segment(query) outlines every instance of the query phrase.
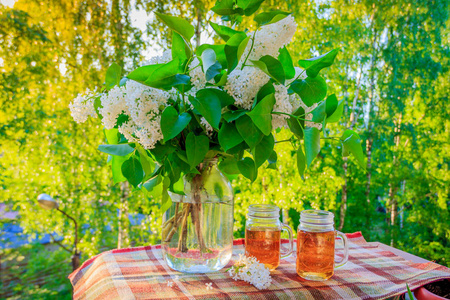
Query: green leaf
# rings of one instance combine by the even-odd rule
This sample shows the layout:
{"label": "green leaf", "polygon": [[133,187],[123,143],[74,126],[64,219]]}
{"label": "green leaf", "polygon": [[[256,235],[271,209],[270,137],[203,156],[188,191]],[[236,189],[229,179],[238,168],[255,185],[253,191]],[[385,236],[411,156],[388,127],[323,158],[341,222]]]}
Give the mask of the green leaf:
{"label": "green leaf", "polygon": [[243,9],[245,15],[248,16],[252,15],[260,6],[263,1],[264,3],[264,0],[237,0],[236,3],[237,7]]}
{"label": "green leaf", "polygon": [[116,145],[99,145],[98,148],[99,151],[112,155],[119,156],[125,156],[129,154],[135,150],[135,149],[127,144],[118,144]]}
{"label": "green leaf", "polygon": [[253,109],[256,105],[257,104],[268,95],[271,94],[275,94],[275,89],[273,85],[273,82],[269,81],[265,84],[265,85],[261,87],[257,94],[256,101],[255,100],[252,106]]}
{"label": "green leaf", "polygon": [[186,84],[190,84],[190,77],[184,74],[178,74],[179,70],[179,60],[173,60],[163,65],[154,71],[151,75],[144,83],[146,85],[151,87],[164,89],[169,91],[173,87],[179,85]]}
{"label": "green leaf", "polygon": [[219,99],[214,92],[211,92],[212,89],[204,89],[197,92],[196,97],[189,96],[189,100],[195,108],[207,121],[213,128],[218,129],[221,117],[221,103]]}
{"label": "green leaf", "polygon": [[146,151],[143,147],[138,144],[136,149],[138,150],[141,164],[144,171],[145,175],[144,181],[148,179],[152,176],[155,165],[154,161],[149,157]]}
{"label": "green leaf", "polygon": [[143,182],[143,187],[149,192],[150,192],[162,182],[162,177],[161,175],[157,175],[148,180],[144,183]]}
{"label": "green leaf", "polygon": [[161,142],[157,142],[156,147],[150,150],[152,154],[158,162],[163,162],[165,157],[173,153],[176,149],[177,148],[167,143],[163,144]]}
{"label": "green leaf", "polygon": [[231,123],[225,123],[227,122],[223,123],[219,131],[218,137],[221,147],[226,151],[236,146],[245,140],[243,140],[243,139],[237,130],[235,124]]}
{"label": "green leaf", "polygon": [[325,101],[326,103],[326,113],[328,119],[336,110],[338,106],[338,102],[337,98],[335,94],[331,94],[333,95],[328,96]]}
{"label": "green leaf", "polygon": [[127,78],[141,83],[144,84],[145,81],[150,78],[155,71],[161,67],[165,65],[163,64],[156,64],[152,65],[148,65],[140,67],[134,70],[127,75]]}
{"label": "green leaf", "polygon": [[142,185],[149,194],[155,199],[161,198],[162,194],[163,185],[161,184],[163,180],[161,175],[157,175],[147,181]]}
{"label": "green leaf", "polygon": [[201,55],[205,50],[206,49],[211,49],[215,51],[217,61],[221,64],[222,68],[227,68],[227,58],[224,49],[226,44],[220,45],[203,44],[197,48],[196,53],[197,56],[201,56]]}
{"label": "green leaf", "polygon": [[409,284],[406,284],[408,295],[408,296],[410,300],[415,299],[414,296],[413,296],[411,291],[408,285]]}
{"label": "green leaf", "polygon": [[271,154],[267,160],[269,164],[268,164],[267,168],[270,169],[277,169],[276,165],[277,161],[277,155],[276,151],[272,151],[272,153]]}
{"label": "green leaf", "polygon": [[244,115],[249,111],[245,110],[236,110],[234,111],[229,111],[225,112],[222,116],[223,118],[226,122],[230,122],[234,121],[239,118],[243,115]]}
{"label": "green leaf", "polygon": [[[304,127],[305,129],[305,121],[296,118],[290,117],[287,121],[289,128],[291,131],[297,138],[302,139],[304,135],[303,132]],[[305,117],[305,112],[304,108],[300,106],[293,114],[294,115],[299,117],[302,119],[306,118]]]}
{"label": "green leaf", "polygon": [[264,135],[269,135],[272,130],[272,115],[273,107],[275,103],[275,99],[274,94],[270,94],[265,97],[249,112],[247,114],[252,120],[254,124],[258,127]]}
{"label": "green leaf", "polygon": [[203,51],[201,57],[203,64],[203,68],[205,75],[206,80],[208,81],[212,79],[217,75],[220,74],[221,69],[222,67],[220,63],[216,60],[216,55],[213,49],[208,48]]}
{"label": "green leaf", "polygon": [[188,43],[193,36],[195,32],[194,26],[191,25],[187,20],[177,17],[167,15],[156,12],[154,13],[170,28],[174,31],[181,35]]}
{"label": "green leaf", "polygon": [[161,199],[161,212],[163,213],[167,211],[171,206],[172,205],[172,201],[168,193],[168,189],[171,183],[169,178],[167,177],[165,177],[163,181],[163,185]]}
{"label": "green leaf", "polygon": [[210,25],[213,29],[225,42],[229,40],[233,35],[237,33],[241,33],[241,31],[238,31],[233,29],[226,26],[219,25],[215,23],[211,22],[209,22]]}
{"label": "green leaf", "polygon": [[331,123],[338,122],[342,116],[344,103],[344,99],[343,99],[339,101],[336,109],[331,116],[328,117],[326,121],[329,123]]}
{"label": "green leaf", "polygon": [[304,133],[305,153],[307,166],[309,169],[309,167],[314,159],[320,151],[320,132],[317,128],[313,127],[307,127],[309,128],[305,128]]}
{"label": "green leaf", "polygon": [[254,160],[249,157],[245,157],[244,159],[237,162],[237,165],[240,172],[243,176],[251,180],[252,182],[256,180],[257,176],[257,170]]}
{"label": "green leaf", "polygon": [[164,137],[164,141],[168,141],[176,136],[187,126],[191,119],[191,116],[187,113],[183,113],[179,115],[175,108],[169,105],[163,112],[161,116],[161,130]]}
{"label": "green leaf", "polygon": [[286,79],[290,79],[294,78],[295,74],[295,68],[294,68],[292,59],[286,47],[284,47],[279,50],[279,54],[278,59],[282,65]]}
{"label": "green leaf", "polygon": [[172,39],[172,47],[171,52],[173,61],[178,59],[181,62],[183,62],[190,58],[192,54],[191,50],[181,35],[174,31],[173,30]]}
{"label": "green leaf", "polygon": [[308,77],[303,80],[296,80],[291,83],[290,88],[292,90],[299,95],[301,99],[305,105],[310,106],[309,107],[318,102],[324,99],[327,93],[327,86],[325,80],[320,76],[314,78]]}
{"label": "green leaf", "polygon": [[359,135],[354,131],[352,130],[346,130],[343,134],[341,138],[340,138],[343,145],[343,149],[342,154],[345,157],[349,155],[350,152],[356,159],[359,165],[365,170],[366,166],[365,156],[364,156]]}
{"label": "green leaf", "polygon": [[210,88],[200,89],[196,94],[196,97],[199,98],[205,99],[207,101],[212,98],[216,98],[219,100],[221,108],[223,108],[234,103],[235,102],[234,98],[224,91],[222,90]]}
{"label": "green leaf", "polygon": [[121,168],[123,163],[130,157],[128,156],[112,156],[111,166],[114,184],[116,184],[120,182],[126,181],[126,178],[123,176]]}
{"label": "green leaf", "polygon": [[144,172],[141,164],[138,159],[133,156],[131,156],[128,160],[124,161],[121,167],[122,173],[125,178],[127,178],[128,182],[134,187],[136,188],[141,181],[143,180],[144,176]]}
{"label": "green leaf", "polygon": [[298,62],[300,67],[306,69],[306,73],[308,76],[313,78],[317,76],[322,69],[330,66],[333,64],[334,60],[337,55],[339,51],[339,49],[334,49],[321,56],[305,60],[299,60]]}
{"label": "green leaf", "polygon": [[217,0],[214,7],[211,10],[217,14],[220,15],[232,15],[236,12],[234,12],[234,8],[235,0]]}
{"label": "green leaf", "polygon": [[233,157],[229,157],[225,159],[219,164],[219,169],[223,172],[230,175],[236,174],[240,174],[236,159]]}
{"label": "green leaf", "polygon": [[250,38],[244,33],[239,32],[232,36],[227,42],[224,47],[224,51],[226,56],[227,63],[228,73],[235,69],[246,46]]}
{"label": "green leaf", "polygon": [[112,63],[108,69],[107,69],[105,81],[105,88],[108,90],[113,88],[114,86],[119,85],[121,77],[122,68],[116,63]]}
{"label": "green leaf", "polygon": [[285,12],[280,10],[275,10],[273,11],[265,12],[258,14],[254,17],[254,21],[257,22],[258,26],[260,26],[271,22],[276,16],[281,15],[285,17],[286,16],[290,14],[289,12]]}
{"label": "green leaf", "polygon": [[266,56],[261,57],[258,61],[252,60],[251,61],[254,65],[279,83],[284,84],[286,78],[283,67],[282,63],[280,61],[273,57],[268,55],[264,55]]}
{"label": "green leaf", "polygon": [[313,116],[312,118],[312,122],[315,122],[322,123],[324,119],[326,119],[327,116],[326,111],[326,101],[323,101],[311,112]]}
{"label": "green leaf", "polygon": [[253,122],[251,118],[247,115],[243,115],[235,121],[237,130],[241,136],[250,148],[254,148],[262,139],[264,135]]}
{"label": "green leaf", "polygon": [[203,135],[197,136],[191,131],[186,138],[186,153],[188,162],[191,168],[194,168],[201,163],[204,159],[206,155],[209,150],[209,138]]}
{"label": "green leaf", "polygon": [[275,142],[274,138],[272,134],[271,134],[267,136],[264,136],[260,143],[257,145],[255,147],[252,151],[256,167],[257,168],[258,168],[267,160],[268,160],[271,155],[272,154]]}
{"label": "green leaf", "polygon": [[305,180],[304,175],[304,174],[306,167],[306,159],[301,146],[300,146],[297,151],[297,168],[300,175],[303,180]]}
{"label": "green leaf", "polygon": [[119,133],[117,128],[114,128],[110,129],[104,129],[104,133],[108,144],[118,144],[119,142]]}

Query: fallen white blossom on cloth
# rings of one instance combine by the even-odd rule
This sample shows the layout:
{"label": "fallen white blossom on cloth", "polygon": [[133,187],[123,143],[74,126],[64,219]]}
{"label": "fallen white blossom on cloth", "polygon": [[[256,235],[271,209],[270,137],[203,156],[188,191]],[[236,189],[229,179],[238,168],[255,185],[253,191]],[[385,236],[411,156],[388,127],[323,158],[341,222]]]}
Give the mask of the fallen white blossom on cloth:
{"label": "fallen white blossom on cloth", "polygon": [[210,290],[211,289],[212,290],[213,289],[212,284],[212,282],[208,283],[205,283],[206,287],[206,290]]}
{"label": "fallen white blossom on cloth", "polygon": [[173,286],[173,282],[172,281],[168,281],[167,284],[168,287],[172,287]]}
{"label": "fallen white blossom on cloth", "polygon": [[254,257],[247,257],[240,253],[239,258],[235,265],[228,270],[229,275],[235,280],[242,280],[249,283],[253,285],[260,290],[266,289],[271,285],[272,279],[270,275],[270,271],[265,265],[261,263]]}

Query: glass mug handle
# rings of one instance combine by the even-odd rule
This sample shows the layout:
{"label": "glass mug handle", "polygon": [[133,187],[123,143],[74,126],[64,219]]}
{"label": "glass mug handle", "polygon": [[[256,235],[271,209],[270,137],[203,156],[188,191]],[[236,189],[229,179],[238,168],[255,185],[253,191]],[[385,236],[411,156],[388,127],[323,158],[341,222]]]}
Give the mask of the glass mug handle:
{"label": "glass mug handle", "polygon": [[287,252],[283,253],[282,254],[280,250],[281,258],[282,259],[287,258],[288,256],[292,254],[293,250],[293,233],[291,227],[287,225],[282,223],[282,230],[286,230],[288,232],[289,236],[289,248]]}
{"label": "glass mug handle", "polygon": [[345,234],[339,231],[336,231],[337,237],[342,239],[344,246],[344,256],[342,260],[340,261],[335,261],[335,268],[343,266],[348,260],[348,242],[347,238]]}

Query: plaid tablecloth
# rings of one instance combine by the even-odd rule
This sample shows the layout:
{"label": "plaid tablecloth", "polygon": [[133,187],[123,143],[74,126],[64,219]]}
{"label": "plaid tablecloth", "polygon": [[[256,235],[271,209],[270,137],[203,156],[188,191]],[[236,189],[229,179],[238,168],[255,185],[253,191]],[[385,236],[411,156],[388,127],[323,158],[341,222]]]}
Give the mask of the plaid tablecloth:
{"label": "plaid tablecloth", "polygon": [[218,272],[206,274],[185,274],[171,270],[164,261],[159,245],[107,251],[87,261],[69,276],[74,288],[74,299],[171,299],[175,298],[186,299],[383,299],[401,294],[406,292],[406,282],[413,289],[431,282],[450,277],[450,269],[434,263],[414,263],[381,248],[367,243],[360,233],[347,234],[350,244],[350,254],[348,264],[335,270],[335,275],[329,280],[322,282],[305,281],[296,275],[295,255],[282,261],[279,267],[272,274],[272,284],[269,289],[260,291],[248,283],[232,280],[225,271],[228,267],[232,265],[238,254],[244,252],[244,239],[234,240],[233,257],[228,266]]}

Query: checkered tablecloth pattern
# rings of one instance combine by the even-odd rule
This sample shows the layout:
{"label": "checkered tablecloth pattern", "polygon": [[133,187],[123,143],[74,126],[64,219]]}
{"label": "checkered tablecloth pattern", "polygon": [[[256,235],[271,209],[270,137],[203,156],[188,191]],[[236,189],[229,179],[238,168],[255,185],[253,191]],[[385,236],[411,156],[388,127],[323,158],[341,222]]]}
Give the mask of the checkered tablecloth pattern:
{"label": "checkered tablecloth pattern", "polygon": [[185,274],[171,270],[165,262],[159,245],[107,251],[87,261],[69,276],[74,288],[74,299],[195,299],[383,299],[406,293],[406,282],[413,289],[431,282],[450,277],[450,269],[434,263],[414,263],[381,248],[367,243],[360,233],[347,234],[350,244],[350,254],[348,264],[335,270],[335,275],[329,280],[322,282],[305,281],[296,275],[295,255],[282,261],[279,267],[272,274],[272,284],[269,289],[260,291],[248,283],[232,280],[225,271],[244,250],[244,239],[234,240],[233,257],[228,266],[218,272],[206,274]]}

